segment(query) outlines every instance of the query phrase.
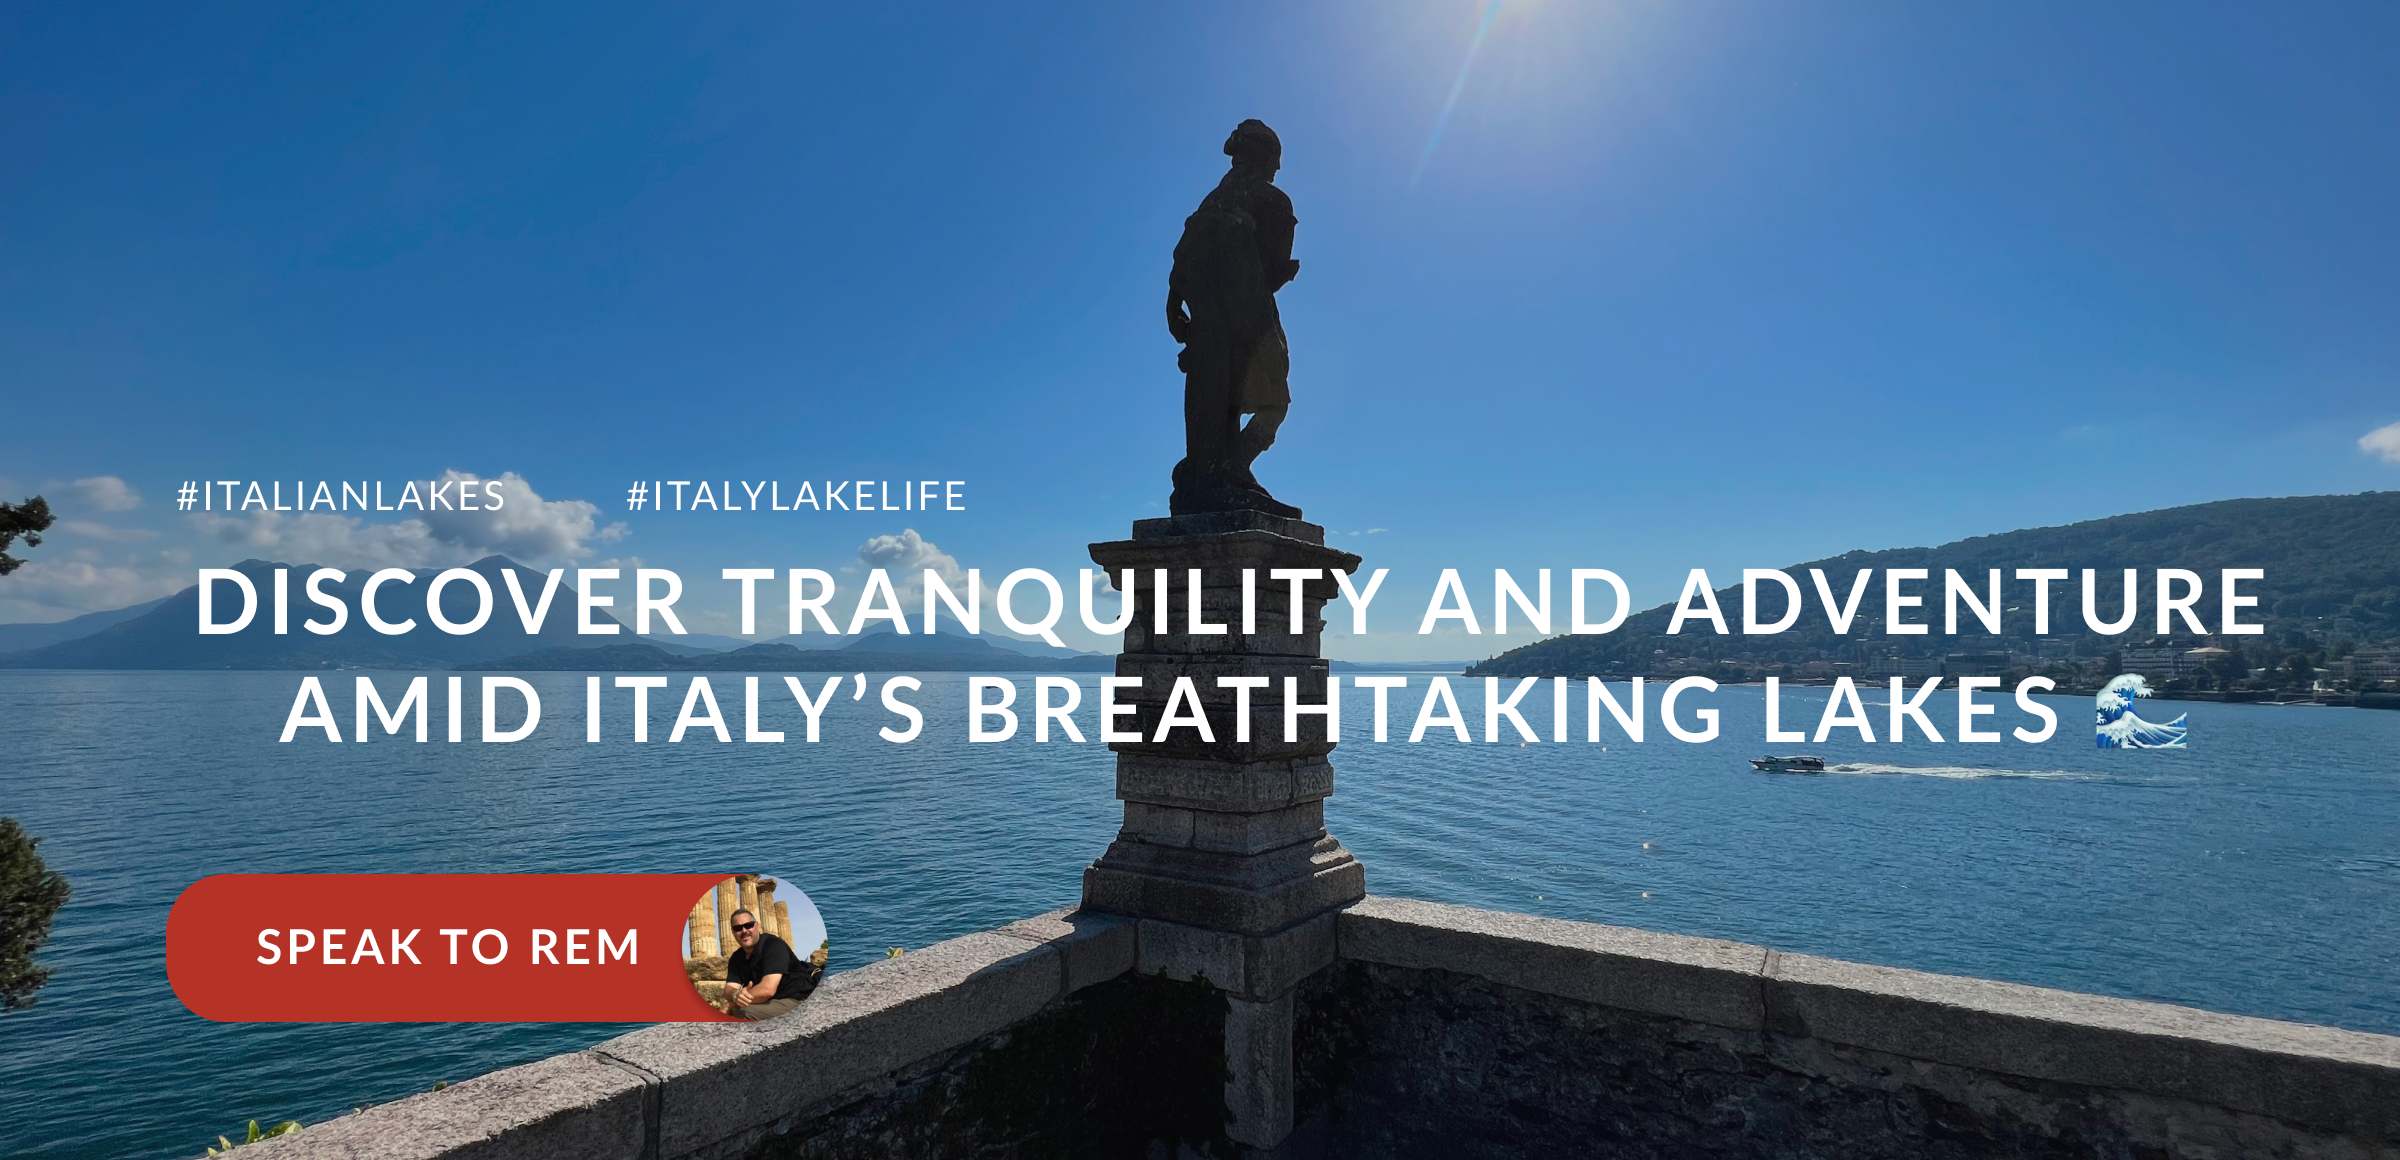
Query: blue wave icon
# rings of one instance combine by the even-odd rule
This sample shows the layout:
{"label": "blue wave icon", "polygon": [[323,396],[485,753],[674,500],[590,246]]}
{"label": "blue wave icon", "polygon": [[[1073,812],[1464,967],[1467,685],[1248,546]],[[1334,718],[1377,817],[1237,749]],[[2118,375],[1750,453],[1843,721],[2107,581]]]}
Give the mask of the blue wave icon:
{"label": "blue wave icon", "polygon": [[2096,695],[2095,739],[2097,748],[2185,748],[2188,729],[2185,715],[2179,715],[2170,722],[2156,723],[2142,719],[2132,711],[2133,699],[2155,695],[2142,675],[2124,674],[2111,679]]}

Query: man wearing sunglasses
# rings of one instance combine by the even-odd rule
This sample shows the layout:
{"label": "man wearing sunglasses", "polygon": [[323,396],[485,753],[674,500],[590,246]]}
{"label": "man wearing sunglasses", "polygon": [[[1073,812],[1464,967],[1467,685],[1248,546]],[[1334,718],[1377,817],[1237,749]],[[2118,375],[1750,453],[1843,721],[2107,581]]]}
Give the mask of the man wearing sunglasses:
{"label": "man wearing sunglasses", "polygon": [[749,910],[735,910],[730,917],[730,928],[740,948],[727,959],[728,1014],[751,1021],[770,1019],[793,1010],[813,990],[814,976],[808,965],[800,960],[786,941],[762,929],[756,916]]}

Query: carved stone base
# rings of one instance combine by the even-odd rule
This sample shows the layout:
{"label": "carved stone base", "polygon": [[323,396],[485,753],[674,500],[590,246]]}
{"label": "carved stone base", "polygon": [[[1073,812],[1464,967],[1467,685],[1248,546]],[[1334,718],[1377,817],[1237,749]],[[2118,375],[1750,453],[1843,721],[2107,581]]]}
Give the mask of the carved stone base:
{"label": "carved stone base", "polygon": [[[1286,697],[1303,706],[1325,703],[1329,667],[1320,655],[1323,604],[1337,590],[1330,573],[1357,569],[1359,557],[1324,546],[1322,527],[1252,510],[1139,521],[1130,540],[1091,545],[1092,558],[1115,576],[1135,570],[1134,612],[1116,672],[1144,683],[1121,700],[1136,706],[1129,723],[1143,741],[1114,743],[1125,822],[1118,837],[1086,874],[1085,907],[1248,935],[1268,935],[1365,896],[1363,868],[1323,826],[1323,801],[1334,788],[1322,718],[1307,718],[1291,741],[1284,735]],[[1188,724],[1159,729],[1179,683],[1210,725],[1206,733]],[[1273,578],[1274,569],[1316,569],[1319,578],[1303,585],[1295,632],[1290,583]],[[1237,720],[1245,698],[1217,683],[1222,677],[1263,677],[1268,683],[1247,693],[1248,722]]]}
{"label": "carved stone base", "polygon": [[[1365,896],[1364,867],[1324,828],[1324,801],[1333,791],[1332,748],[1321,717],[1299,716],[1293,739],[1285,739],[1286,708],[1325,704],[1330,671],[1320,652],[1323,604],[1337,592],[1331,571],[1355,571],[1360,558],[1325,546],[1323,528],[1251,503],[1236,510],[1192,510],[1180,485],[1172,518],[1138,521],[1132,539],[1091,545],[1091,556],[1115,579],[1134,569],[1134,612],[1116,674],[1141,679],[1142,687],[1117,698],[1135,709],[1124,724],[1143,740],[1113,743],[1125,815],[1120,834],[1085,873],[1083,908],[1140,918],[1141,972],[1209,980],[1229,996],[1226,1053],[1236,1075],[1226,1090],[1233,1139],[1253,1149],[1273,1149],[1291,1133],[1292,988],[1334,959],[1334,911]],[[1273,577],[1274,569],[1315,569],[1319,578],[1303,585],[1295,622],[1290,583]],[[1180,687],[1190,702],[1176,705],[1177,722],[1196,711],[1208,722],[1207,734],[1187,723],[1160,728]],[[1242,695],[1217,683],[1223,677],[1265,678],[1263,685]]]}
{"label": "carved stone base", "polygon": [[1365,897],[1364,869],[1341,844],[1328,836],[1317,868],[1266,886],[1250,888],[1129,869],[1106,856],[1085,871],[1083,906],[1088,909],[1148,917],[1237,934],[1272,934]]}

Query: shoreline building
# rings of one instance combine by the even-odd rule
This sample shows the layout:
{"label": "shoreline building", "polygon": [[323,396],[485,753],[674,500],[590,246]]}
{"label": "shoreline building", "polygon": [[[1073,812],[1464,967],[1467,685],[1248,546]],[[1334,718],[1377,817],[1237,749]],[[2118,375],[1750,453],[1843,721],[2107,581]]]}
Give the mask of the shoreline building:
{"label": "shoreline building", "polygon": [[2120,649],[2120,671],[2157,679],[2173,679],[2204,672],[2209,661],[2225,652],[2221,649],[2203,649],[2204,641],[2171,639]]}
{"label": "shoreline building", "polygon": [[2342,676],[2354,684],[2393,681],[2400,681],[2400,645],[2387,644],[2359,648],[2335,664]]}

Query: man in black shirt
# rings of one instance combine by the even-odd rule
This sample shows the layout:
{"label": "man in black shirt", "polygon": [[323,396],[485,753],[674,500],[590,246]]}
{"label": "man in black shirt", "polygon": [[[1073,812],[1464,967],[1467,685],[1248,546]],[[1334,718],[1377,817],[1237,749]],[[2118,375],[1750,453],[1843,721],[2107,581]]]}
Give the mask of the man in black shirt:
{"label": "man in black shirt", "polygon": [[749,910],[736,910],[730,917],[730,927],[741,948],[730,956],[727,963],[728,1013],[738,1018],[753,1021],[769,1019],[790,1012],[813,990],[814,977],[809,964],[798,957],[786,941],[761,929],[757,917]]}

